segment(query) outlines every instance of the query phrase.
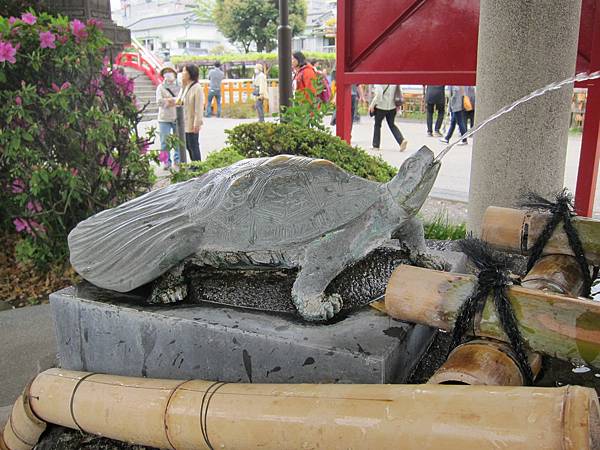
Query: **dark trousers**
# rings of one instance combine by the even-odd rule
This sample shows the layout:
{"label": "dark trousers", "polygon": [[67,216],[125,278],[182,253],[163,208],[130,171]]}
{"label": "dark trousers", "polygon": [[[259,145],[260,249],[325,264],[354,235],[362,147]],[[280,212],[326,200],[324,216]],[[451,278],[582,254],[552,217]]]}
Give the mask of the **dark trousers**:
{"label": "dark trousers", "polygon": [[467,111],[466,114],[466,124],[470,127],[468,128],[473,128],[474,124],[474,119],[475,113],[474,109],[470,111]]}
{"label": "dark trousers", "polygon": [[199,143],[199,133],[189,133],[185,132],[186,143],[186,147],[190,154],[192,161],[201,161],[201,155]]}
{"label": "dark trousers", "polygon": [[264,100],[261,98],[257,98],[255,104],[255,108],[257,112],[259,120],[259,122],[264,122]]}
{"label": "dark trousers", "polygon": [[[351,129],[355,118],[357,114],[358,96],[352,95],[351,98],[351,118],[352,116],[351,125]],[[336,125],[336,110],[334,110],[332,114],[331,123],[329,123],[333,126]]]}
{"label": "dark trousers", "polygon": [[[449,141],[452,136],[456,126],[458,124],[461,135],[464,135],[467,131],[466,120],[466,116],[465,111],[461,110],[461,111],[452,112],[450,125],[445,138]],[[464,139],[463,142],[467,142]]]}
{"label": "dark trousers", "polygon": [[402,134],[394,122],[396,114],[396,109],[388,110],[382,110],[375,108],[375,122],[373,140],[373,148],[380,148],[380,142],[381,128],[383,120],[385,119],[392,133],[398,144],[401,144],[404,139]]}
{"label": "dark trousers", "polygon": [[433,130],[432,125],[433,127],[433,121],[434,109],[437,109],[437,117],[435,127],[435,131],[438,132],[440,131],[443,121],[445,109],[445,105],[442,101],[442,103],[427,103],[427,118],[426,116],[427,123],[427,129],[428,133],[432,134]]}

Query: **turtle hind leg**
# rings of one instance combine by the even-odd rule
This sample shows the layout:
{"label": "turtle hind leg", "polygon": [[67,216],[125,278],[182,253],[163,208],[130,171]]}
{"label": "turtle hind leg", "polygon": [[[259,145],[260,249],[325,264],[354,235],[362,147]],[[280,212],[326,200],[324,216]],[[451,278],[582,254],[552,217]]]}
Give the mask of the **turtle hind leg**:
{"label": "turtle hind leg", "polygon": [[152,304],[167,304],[182,301],[187,297],[187,283],[183,275],[185,264],[180,264],[165,273],[153,283],[152,292],[148,302]]}

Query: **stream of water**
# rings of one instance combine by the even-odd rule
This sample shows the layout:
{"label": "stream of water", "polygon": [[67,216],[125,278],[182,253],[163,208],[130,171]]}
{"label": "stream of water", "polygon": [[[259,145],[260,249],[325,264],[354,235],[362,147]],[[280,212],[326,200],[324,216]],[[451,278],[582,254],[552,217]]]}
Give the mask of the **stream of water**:
{"label": "stream of water", "polygon": [[583,72],[561,81],[552,83],[534,91],[527,95],[504,107],[474,127],[466,133],[446,146],[435,159],[439,161],[455,146],[464,139],[472,136],[480,130],[503,115],[511,111],[520,105],[545,94],[548,92],[557,90],[568,84],[581,81],[596,79],[600,78],[600,70],[592,73]]}

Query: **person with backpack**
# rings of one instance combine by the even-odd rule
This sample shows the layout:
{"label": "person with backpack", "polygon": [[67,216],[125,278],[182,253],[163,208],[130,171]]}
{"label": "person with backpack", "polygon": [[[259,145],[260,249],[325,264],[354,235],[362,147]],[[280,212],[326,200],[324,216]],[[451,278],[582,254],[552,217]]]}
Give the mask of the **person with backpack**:
{"label": "person with backpack", "polygon": [[385,119],[394,137],[399,145],[400,152],[406,150],[408,143],[394,122],[396,114],[402,104],[402,96],[400,86],[394,85],[375,85],[375,94],[369,108],[369,114],[375,117],[374,133],[373,135],[372,148],[376,150],[380,149],[380,138],[382,122]]}
{"label": "person with backpack", "polygon": [[[163,78],[163,82],[157,87],[156,94],[156,100],[158,107],[158,115],[159,135],[161,147],[161,152],[168,152],[167,167],[171,167],[172,163],[170,152],[167,148],[167,137],[172,133],[176,134],[176,99],[181,89],[177,81],[177,73],[172,63],[168,63],[161,69],[160,74]],[[173,161],[175,165],[179,164],[179,148],[176,146],[174,150]]]}
{"label": "person with backpack", "polygon": [[293,86],[294,92],[303,92],[307,100],[311,102],[311,97],[309,93],[310,92],[315,96],[317,95],[315,85],[317,78],[317,74],[313,66],[307,62],[303,53],[299,51],[292,54],[292,66],[294,73]]}
{"label": "person with backpack", "polygon": [[268,97],[268,92],[267,79],[265,74],[263,71],[263,67],[261,63],[256,63],[254,71],[255,71],[255,75],[252,83],[253,87],[253,95],[255,98],[255,108],[257,112],[259,118],[259,122],[264,122],[264,102]]}

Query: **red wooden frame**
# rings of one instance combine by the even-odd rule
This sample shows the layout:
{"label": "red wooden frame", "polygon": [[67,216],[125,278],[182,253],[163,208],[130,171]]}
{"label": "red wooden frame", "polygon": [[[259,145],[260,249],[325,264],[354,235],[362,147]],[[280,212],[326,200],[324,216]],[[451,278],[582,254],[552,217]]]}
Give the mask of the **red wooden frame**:
{"label": "red wooden frame", "polygon": [[[336,79],[337,135],[349,142],[351,137],[351,83],[463,85],[476,85],[477,45],[479,22],[479,0],[338,0],[337,56]],[[588,87],[588,93],[576,194],[576,207],[579,214],[588,216],[592,215],[600,152],[600,81],[578,83],[578,87]],[[600,70],[600,0],[583,0],[577,60],[577,72]]]}

